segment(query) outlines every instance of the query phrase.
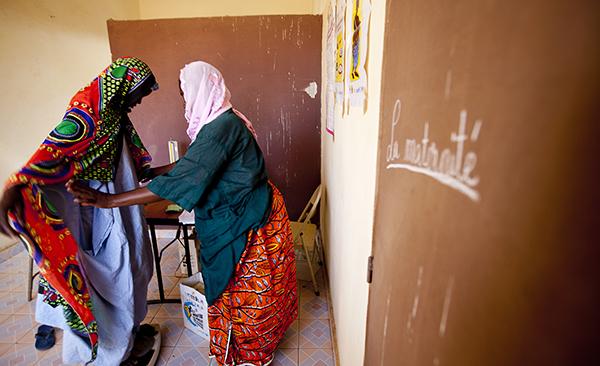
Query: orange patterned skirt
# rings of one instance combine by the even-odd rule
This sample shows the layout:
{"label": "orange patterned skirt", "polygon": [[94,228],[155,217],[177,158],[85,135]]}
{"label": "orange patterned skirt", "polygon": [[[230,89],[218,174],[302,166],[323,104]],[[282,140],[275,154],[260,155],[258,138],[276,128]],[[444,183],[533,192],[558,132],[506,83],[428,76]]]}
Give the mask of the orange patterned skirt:
{"label": "orange patterned skirt", "polygon": [[288,217],[282,195],[275,186],[271,185],[273,193],[272,208],[268,223],[263,227],[249,233],[247,245],[236,267],[234,275],[223,293],[208,310],[210,333],[210,354],[216,358],[219,365],[248,364],[259,366],[268,365],[273,359],[275,351],[289,326],[297,318],[298,306],[294,246]]}

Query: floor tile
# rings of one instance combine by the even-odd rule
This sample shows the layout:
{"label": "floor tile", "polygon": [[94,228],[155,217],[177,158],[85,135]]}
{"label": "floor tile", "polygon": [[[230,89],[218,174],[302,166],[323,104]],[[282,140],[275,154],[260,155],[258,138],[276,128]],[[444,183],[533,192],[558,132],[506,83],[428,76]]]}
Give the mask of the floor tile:
{"label": "floor tile", "polygon": [[286,332],[284,337],[278,348],[282,349],[297,348],[299,347],[299,339],[298,324],[297,320],[292,323],[292,324]]}
{"label": "floor tile", "polygon": [[302,295],[300,300],[299,317],[301,319],[329,319],[329,308],[327,296],[325,293],[321,293],[320,296],[317,296],[311,291]]}
{"label": "floor tile", "polygon": [[14,348],[14,344],[12,343],[0,343],[0,360],[4,360],[3,359],[1,356],[3,355],[10,350],[11,350]]}
{"label": "floor tile", "polygon": [[26,295],[25,292],[0,292],[0,299],[3,299],[0,302],[0,314],[6,314],[10,315],[14,314],[16,310],[20,308],[27,303]]}
{"label": "floor tile", "polygon": [[[180,278],[172,276],[163,276],[163,290],[166,298],[167,296],[179,283]],[[154,278],[150,283],[148,287],[148,299],[159,299],[158,293],[159,289],[158,284]]]}
{"label": "floor tile", "polygon": [[318,294],[315,294],[314,289],[311,282],[302,282],[300,285],[300,290],[299,295],[300,293],[300,298],[314,297],[318,297],[323,295],[323,290],[320,288],[319,296],[316,295]]}
{"label": "floor tile", "polygon": [[142,324],[149,324],[153,323],[153,318],[154,320],[155,316],[160,308],[161,304],[149,304],[147,308],[147,312]]}
{"label": "floor tile", "polygon": [[328,290],[329,289],[327,277],[324,271],[319,271],[319,272],[317,275],[317,280],[320,288],[324,290]]}
{"label": "floor tile", "polygon": [[27,366],[36,365],[38,362],[51,353],[57,352],[53,350],[43,351],[39,351],[34,348],[33,344],[12,344],[10,349],[1,356],[0,355],[0,360],[2,361],[1,365],[20,366]]}
{"label": "floor tile", "polygon": [[146,317],[150,317],[154,318],[157,314],[160,309],[161,305],[162,304],[149,304],[147,307],[147,312]]}
{"label": "floor tile", "polygon": [[[323,271],[318,271],[315,275],[320,292],[327,292],[328,290],[328,284],[326,278],[326,277]],[[312,291],[314,291],[313,287],[312,280],[298,280],[298,281],[302,288],[309,289]]]}
{"label": "floor tile", "polygon": [[297,366],[299,361],[299,352],[297,348],[289,349],[278,349],[275,354],[275,358],[272,365],[275,366]]}
{"label": "floor tile", "polygon": [[161,345],[165,347],[174,347],[177,343],[180,337],[184,330],[183,319],[163,318],[156,317],[154,322],[160,324],[161,329],[162,339]]}
{"label": "floor tile", "polygon": [[19,274],[23,274],[27,273],[28,269],[28,265],[27,254],[23,252],[0,264],[0,273]]}
{"label": "floor tile", "polygon": [[0,273],[0,291],[26,291],[27,287],[27,283],[26,281],[27,275],[24,273]]}
{"label": "floor tile", "polygon": [[174,348],[175,347],[161,347],[158,360],[157,361],[156,366],[166,366],[173,352]]}
{"label": "floor tile", "polygon": [[197,334],[186,328],[185,328],[182,333],[177,343],[176,347],[184,346],[204,348],[208,348],[210,345],[209,340]]}
{"label": "floor tile", "polygon": [[54,348],[45,352],[43,358],[38,362],[37,366],[62,366],[63,364],[61,347],[54,347]]}
{"label": "floor tile", "polygon": [[20,244],[22,243],[15,243],[15,244],[8,247],[1,251],[0,252],[0,264],[10,259],[17,255],[23,253],[21,252],[25,253],[25,249],[23,245]]}
{"label": "floor tile", "polygon": [[[63,330],[61,329],[55,329],[56,344],[58,345],[62,345],[63,341]],[[60,348],[62,347],[57,347]]]}
{"label": "floor tile", "polygon": [[180,270],[182,263],[178,256],[177,251],[169,257],[165,258],[161,261],[161,269],[165,275],[179,277],[182,275]]}
{"label": "floor tile", "polygon": [[32,315],[12,315],[2,323],[2,325],[0,328],[0,343],[15,343],[31,330],[34,327],[35,323]]}
{"label": "floor tile", "polygon": [[142,324],[152,324],[154,319],[154,316],[148,316],[148,315],[143,319]]}
{"label": "floor tile", "polygon": [[[148,291],[147,296],[148,301],[153,300],[159,300],[160,298],[158,290],[153,290],[155,291]],[[165,293],[165,298],[168,298],[168,295],[167,297]]]}
{"label": "floor tile", "polygon": [[181,304],[177,303],[168,303],[166,304],[162,304],[156,315],[156,317],[163,318],[182,318],[182,309]]}
{"label": "floor tile", "polygon": [[180,296],[180,288],[179,284],[181,283],[182,279],[179,279],[179,280],[168,295],[169,298],[179,298]]}
{"label": "floor tile", "polygon": [[23,344],[31,344],[35,343],[35,335],[37,332],[37,324],[34,324],[34,327],[27,331],[23,336],[18,339],[16,343]]}
{"label": "floor tile", "polygon": [[36,294],[33,295],[33,300],[29,301],[27,301],[27,295],[23,292],[24,293],[19,292],[17,296],[22,296],[23,298],[21,305],[17,304],[14,307],[14,314],[35,314],[36,298]]}
{"label": "floor tile", "polygon": [[299,349],[299,366],[334,366],[335,364],[333,353],[331,349]]}
{"label": "floor tile", "polygon": [[209,363],[209,357],[208,359],[209,352],[208,348],[188,347],[175,347],[172,354],[169,359],[168,366],[207,366]]}
{"label": "floor tile", "polygon": [[329,320],[323,319],[301,319],[298,321],[299,325],[299,348],[331,348],[332,346]]}

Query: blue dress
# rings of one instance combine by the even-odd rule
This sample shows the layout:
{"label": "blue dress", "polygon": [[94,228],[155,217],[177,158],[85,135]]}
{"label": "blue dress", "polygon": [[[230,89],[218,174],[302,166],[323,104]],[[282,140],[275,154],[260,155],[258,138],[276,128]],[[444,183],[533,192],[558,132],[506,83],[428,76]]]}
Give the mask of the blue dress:
{"label": "blue dress", "polygon": [[[60,212],[79,245],[79,260],[85,272],[94,312],[98,325],[99,336],[97,357],[93,365],[117,366],[127,358],[132,347],[135,331],[147,314],[147,288],[153,274],[152,253],[142,207],[135,206],[107,209],[80,206],[74,203],[72,197],[61,184],[43,188],[48,198]],[[65,320],[61,306],[54,308],[42,301],[39,295],[36,305],[36,322],[63,329],[63,363],[68,364],[81,364],[90,360],[90,348],[86,339],[81,338],[71,331]],[[88,181],[91,187],[107,193],[117,193],[134,189],[139,186],[133,163],[126,144],[123,144],[122,152],[113,182],[105,183],[97,181]]]}

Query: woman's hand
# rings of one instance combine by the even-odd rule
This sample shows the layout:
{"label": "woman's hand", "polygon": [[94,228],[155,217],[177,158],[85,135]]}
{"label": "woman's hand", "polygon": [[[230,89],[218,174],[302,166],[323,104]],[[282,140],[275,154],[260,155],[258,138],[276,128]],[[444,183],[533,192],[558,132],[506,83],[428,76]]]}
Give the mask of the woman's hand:
{"label": "woman's hand", "polygon": [[156,167],[152,167],[154,168],[149,168],[146,172],[144,177],[143,177],[138,181],[141,183],[145,183],[149,182],[157,176],[160,174],[157,174]]}
{"label": "woman's hand", "polygon": [[14,237],[18,235],[10,225],[8,219],[8,212],[12,211],[16,216],[19,221],[23,222],[23,203],[20,191],[21,186],[12,186],[4,191],[0,199],[0,233],[10,237]]}
{"label": "woman's hand", "polygon": [[74,197],[74,201],[79,204],[83,206],[92,206],[100,208],[111,208],[111,195],[93,189],[78,181],[73,180],[69,180],[65,185],[67,189]]}

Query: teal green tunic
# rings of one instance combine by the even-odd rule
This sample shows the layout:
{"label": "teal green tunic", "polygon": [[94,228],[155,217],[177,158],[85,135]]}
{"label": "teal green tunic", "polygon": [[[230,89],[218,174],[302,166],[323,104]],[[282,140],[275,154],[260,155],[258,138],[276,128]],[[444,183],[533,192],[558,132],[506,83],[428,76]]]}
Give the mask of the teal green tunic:
{"label": "teal green tunic", "polygon": [[264,226],[270,213],[271,193],[268,183],[263,155],[255,139],[243,122],[232,110],[228,110],[202,128],[184,156],[169,173],[155,178],[147,188],[160,197],[173,201],[188,211],[194,210],[196,228],[201,244],[200,254],[207,301],[211,305],[225,289],[245,248],[249,231]]}

